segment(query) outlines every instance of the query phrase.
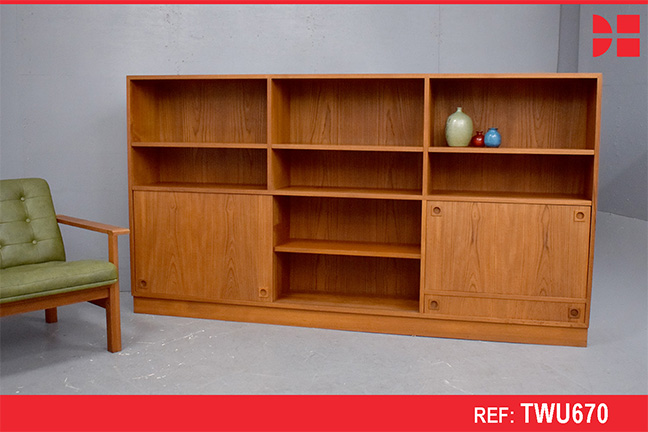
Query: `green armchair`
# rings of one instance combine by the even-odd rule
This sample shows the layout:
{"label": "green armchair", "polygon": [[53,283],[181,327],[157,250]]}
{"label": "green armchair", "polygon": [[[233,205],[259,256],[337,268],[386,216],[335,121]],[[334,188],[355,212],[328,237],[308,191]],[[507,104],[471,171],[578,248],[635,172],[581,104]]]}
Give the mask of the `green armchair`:
{"label": "green armchair", "polygon": [[[44,309],[47,323],[57,322],[57,307],[87,301],[105,308],[107,327],[107,349],[111,352],[121,351],[121,338],[118,269],[118,236],[129,233],[128,229],[55,214],[48,182],[41,179],[0,180],[0,317]],[[93,260],[66,261],[65,251],[58,223],[69,225],[107,234],[108,240],[109,261]]]}

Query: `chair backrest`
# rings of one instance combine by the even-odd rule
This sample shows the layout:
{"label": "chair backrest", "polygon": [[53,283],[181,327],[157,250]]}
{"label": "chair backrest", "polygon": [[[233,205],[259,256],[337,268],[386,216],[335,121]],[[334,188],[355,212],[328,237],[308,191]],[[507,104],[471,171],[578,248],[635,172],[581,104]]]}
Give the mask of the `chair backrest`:
{"label": "chair backrest", "polygon": [[52,200],[49,186],[44,179],[22,179],[0,180],[0,268],[4,268],[28,264],[35,264],[50,261],[65,261],[65,251]]}

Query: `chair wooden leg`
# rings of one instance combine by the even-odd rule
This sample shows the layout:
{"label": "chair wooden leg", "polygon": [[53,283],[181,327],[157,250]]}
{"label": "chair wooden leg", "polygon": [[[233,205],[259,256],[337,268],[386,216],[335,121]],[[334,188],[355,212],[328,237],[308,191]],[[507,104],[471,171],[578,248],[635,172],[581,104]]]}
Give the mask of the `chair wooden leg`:
{"label": "chair wooden leg", "polygon": [[58,320],[57,312],[57,308],[47,308],[49,309],[45,309],[45,315],[46,323],[56,323]]}
{"label": "chair wooden leg", "polygon": [[111,352],[118,352],[122,350],[121,341],[120,308],[119,295],[119,286],[118,282],[110,286],[110,292],[108,300],[106,304],[107,340],[107,349]]}

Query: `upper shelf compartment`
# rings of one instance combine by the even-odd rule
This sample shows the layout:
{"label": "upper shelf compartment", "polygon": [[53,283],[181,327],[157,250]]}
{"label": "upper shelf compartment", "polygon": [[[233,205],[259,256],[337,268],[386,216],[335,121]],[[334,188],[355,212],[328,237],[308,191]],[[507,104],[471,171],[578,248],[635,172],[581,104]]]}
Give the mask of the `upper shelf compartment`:
{"label": "upper shelf compartment", "polygon": [[431,100],[432,148],[448,146],[445,139],[445,125],[447,117],[460,106],[473,120],[474,130],[486,131],[491,127],[497,127],[502,137],[501,149],[566,149],[594,150],[596,145],[596,98],[599,81],[596,77],[524,77],[503,79],[498,77],[449,77],[431,78]]}
{"label": "upper shelf compartment", "polygon": [[267,145],[267,80],[263,78],[207,78],[157,79],[129,77],[130,141],[135,146],[233,147],[239,145],[243,147],[259,147]]}
{"label": "upper shelf compartment", "polygon": [[271,87],[273,113],[272,144],[334,146],[358,146],[423,147],[424,135],[424,108],[425,78],[359,78],[317,78],[273,79]]}

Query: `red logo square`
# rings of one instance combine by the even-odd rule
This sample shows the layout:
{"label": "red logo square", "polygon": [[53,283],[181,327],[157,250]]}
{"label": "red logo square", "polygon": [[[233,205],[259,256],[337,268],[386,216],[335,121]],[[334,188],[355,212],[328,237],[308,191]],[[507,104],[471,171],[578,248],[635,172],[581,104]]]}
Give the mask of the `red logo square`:
{"label": "red logo square", "polygon": [[640,38],[618,38],[617,41],[617,57],[640,57]]}
{"label": "red logo square", "polygon": [[617,15],[617,33],[640,33],[640,15]]}

